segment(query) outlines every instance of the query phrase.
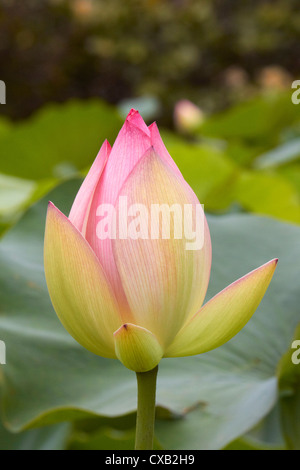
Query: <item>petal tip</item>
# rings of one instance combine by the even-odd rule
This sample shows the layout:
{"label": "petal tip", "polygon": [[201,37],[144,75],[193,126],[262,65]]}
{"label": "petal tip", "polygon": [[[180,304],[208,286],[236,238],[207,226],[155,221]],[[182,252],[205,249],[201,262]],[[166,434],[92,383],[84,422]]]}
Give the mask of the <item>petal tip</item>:
{"label": "petal tip", "polygon": [[50,201],[49,200],[47,210],[47,214],[51,214],[52,213],[55,218],[55,215],[62,216],[63,218],[67,218],[55,205],[55,204]]}
{"label": "petal tip", "polygon": [[[279,260],[278,258],[275,258],[267,262],[263,265],[262,264],[261,268],[265,267],[270,267],[272,266],[273,268],[273,270],[274,272],[276,268]],[[260,269],[260,268],[256,268],[259,269]]]}
{"label": "petal tip", "polygon": [[115,352],[117,357],[123,364],[127,368],[136,372],[145,372],[150,370],[157,366],[163,355],[163,351],[162,348],[154,334],[150,331],[137,325],[129,323],[125,323],[113,333],[115,345]]}
{"label": "petal tip", "polygon": [[124,331],[128,330],[128,324],[126,323],[124,324],[122,324],[113,334],[114,338],[115,337],[119,334],[122,333],[122,330],[126,330]]}
{"label": "petal tip", "polygon": [[59,212],[59,209],[54,205],[55,204],[51,201],[48,202],[47,210],[47,214],[51,212]]}
{"label": "petal tip", "polygon": [[125,124],[130,125],[137,128],[149,137],[150,137],[150,132],[147,126],[139,112],[133,108],[132,108],[128,114],[125,121]]}
{"label": "petal tip", "polygon": [[104,147],[106,149],[111,149],[111,146],[108,140],[106,139],[105,139],[101,147]]}
{"label": "petal tip", "polygon": [[149,130],[157,129],[158,130],[157,122],[155,121],[153,122],[148,126]]}
{"label": "petal tip", "polygon": [[133,108],[131,108],[126,118],[126,120],[131,120],[131,119],[137,112],[139,115],[138,111]]}

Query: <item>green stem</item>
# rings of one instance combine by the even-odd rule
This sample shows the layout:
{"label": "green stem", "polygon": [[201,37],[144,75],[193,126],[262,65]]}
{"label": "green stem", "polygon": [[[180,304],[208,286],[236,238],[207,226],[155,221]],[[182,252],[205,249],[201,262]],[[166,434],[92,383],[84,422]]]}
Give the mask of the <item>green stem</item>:
{"label": "green stem", "polygon": [[152,450],[153,448],[154,427],[155,417],[156,382],[158,366],[150,371],[137,373],[138,398],[137,411],[136,434],[135,450]]}

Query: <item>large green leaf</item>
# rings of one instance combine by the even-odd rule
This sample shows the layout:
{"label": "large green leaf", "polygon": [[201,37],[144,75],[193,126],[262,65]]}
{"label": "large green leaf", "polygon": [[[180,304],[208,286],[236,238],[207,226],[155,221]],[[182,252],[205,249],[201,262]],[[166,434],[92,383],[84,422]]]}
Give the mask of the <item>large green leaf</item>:
{"label": "large green leaf", "polygon": [[15,221],[30,204],[41,197],[60,180],[78,176],[79,171],[88,167],[95,158],[103,141],[107,138],[113,141],[122,124],[122,120],[114,108],[98,100],[91,100],[83,102],[74,100],[60,105],[50,105],[44,108],[28,120],[13,125],[2,119],[0,121],[0,233]]}
{"label": "large green leaf", "polygon": [[200,134],[208,135],[214,137],[230,139],[244,139],[253,144],[253,142],[263,142],[265,146],[266,143],[272,147],[278,140],[279,134],[298,120],[299,120],[299,113],[297,107],[291,101],[291,93],[284,92],[277,94],[263,94],[258,97],[238,105],[214,116],[205,121],[200,130]]}
{"label": "large green leaf", "polygon": [[216,148],[212,145],[204,144],[198,145],[194,144],[190,144],[183,142],[168,145],[168,151],[179,167],[184,177],[194,190],[201,202],[205,202],[205,207],[210,209],[210,201],[209,194],[216,192],[226,184],[236,171],[235,166],[232,161],[228,158],[224,152]]}
{"label": "large green leaf", "polygon": [[281,402],[281,417],[282,425],[288,448],[294,450],[300,450],[300,362],[300,321],[295,331],[292,343],[283,357],[280,362],[278,370],[280,388],[282,391]]}
{"label": "large green leaf", "polygon": [[233,161],[235,160],[241,164],[243,159],[250,157],[245,156],[237,157],[247,149],[251,154],[251,148],[239,145],[231,145],[225,148],[213,142],[208,143],[191,143],[169,133],[164,133],[167,148],[181,170],[185,178],[193,188],[201,202],[205,204],[205,211],[214,211],[228,210],[231,206],[236,205],[245,210],[264,215],[270,215],[286,221],[300,222],[300,197],[298,189],[300,188],[299,176],[294,165],[290,172],[285,167],[285,173],[267,169],[253,170],[244,168]]}
{"label": "large green leaf", "polygon": [[0,116],[0,138],[1,138],[7,133],[8,133],[11,128],[12,125],[8,119],[3,116]]}
{"label": "large green leaf", "polygon": [[[157,402],[160,407],[172,411],[168,419],[158,419],[156,430],[158,439],[165,448],[221,448],[249,430],[271,411],[278,398],[277,364],[290,345],[296,325],[299,321],[299,265],[295,261],[300,257],[300,227],[281,223],[271,219],[246,215],[208,217],[213,242],[213,266],[208,295],[209,298],[235,279],[272,258],[279,257],[279,264],[266,296],[249,324],[230,342],[217,350],[195,357],[163,360],[160,366]],[[81,182],[70,181],[60,186],[47,197],[31,208],[15,227],[3,237],[0,246],[0,338],[7,343],[7,364],[1,366],[3,395],[3,420],[9,428],[16,431],[35,425],[51,423],[90,416],[118,416],[134,411],[136,406],[136,387],[134,374],[125,368],[117,361],[97,357],[86,351],[67,334],[57,319],[50,303],[44,279],[42,255],[44,226],[47,202],[49,198],[66,214]]]}
{"label": "large green leaf", "polygon": [[234,441],[227,446],[225,450],[284,450],[286,447],[282,433],[280,418],[280,407],[278,405],[272,409],[270,413],[251,430],[243,436]]}
{"label": "large green leaf", "polygon": [[35,190],[36,186],[35,182],[31,181],[0,174],[0,218],[4,218],[8,216],[13,212],[15,212],[28,200],[29,200]]}
{"label": "large green leaf", "polygon": [[294,184],[282,175],[266,171],[242,171],[232,187],[231,190],[232,199],[239,202],[242,207],[246,210],[260,214],[264,214],[273,216],[283,220],[300,223],[300,196]]}
{"label": "large green leaf", "polygon": [[300,450],[300,383],[299,379],[297,384],[296,384],[292,393],[286,396],[283,396],[281,400],[281,407],[282,411],[281,416],[282,424],[288,448],[288,449],[293,450]]}
{"label": "large green leaf", "polygon": [[281,174],[289,180],[290,180],[297,190],[299,195],[300,195],[300,164],[298,163],[294,163],[288,165],[281,168],[280,169],[279,173]]}
{"label": "large green leaf", "polygon": [[66,444],[67,438],[70,432],[70,425],[67,423],[63,423],[51,426],[47,426],[39,429],[30,430],[15,434],[12,433],[6,430],[0,423],[0,450],[63,450]]}
{"label": "large green leaf", "polygon": [[254,166],[257,168],[271,168],[286,164],[294,161],[300,159],[300,138],[298,137],[287,142],[259,156],[255,161]]}
{"label": "large green leaf", "polygon": [[105,139],[114,140],[122,124],[122,120],[114,108],[98,100],[93,100],[82,102],[74,100],[62,105],[49,105],[38,112],[32,117],[11,127],[9,131],[5,132],[2,137],[0,132],[0,156],[1,160],[0,171],[5,174],[21,177],[29,180],[54,177],[63,177],[86,167],[95,159],[100,147]]}

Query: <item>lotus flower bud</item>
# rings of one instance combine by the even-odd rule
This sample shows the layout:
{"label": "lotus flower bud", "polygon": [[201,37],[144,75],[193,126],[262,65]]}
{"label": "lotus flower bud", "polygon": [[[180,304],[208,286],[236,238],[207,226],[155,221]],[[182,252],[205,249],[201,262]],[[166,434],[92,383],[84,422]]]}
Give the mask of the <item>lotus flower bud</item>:
{"label": "lotus flower bud", "polygon": [[203,306],[210,275],[211,261],[211,243],[209,230],[203,209],[194,193],[184,179],[165,147],[155,123],[147,127],[137,111],[131,110],[112,148],[105,140],[95,161],[77,194],[68,218],[49,202],[45,235],[44,260],[47,285],[54,308],[63,325],[80,344],[92,352],[104,357],[119,359],[125,366],[137,372],[143,372],[154,368],[162,358],[198,354],[220,346],[236,334],[251,317],[265,293],[275,269],[277,260],[272,260],[230,285]]}
{"label": "lotus flower bud", "polygon": [[174,119],[176,127],[180,132],[187,133],[192,133],[200,127],[204,120],[205,116],[202,110],[192,102],[188,100],[184,99],[177,102],[175,106],[174,113]]}

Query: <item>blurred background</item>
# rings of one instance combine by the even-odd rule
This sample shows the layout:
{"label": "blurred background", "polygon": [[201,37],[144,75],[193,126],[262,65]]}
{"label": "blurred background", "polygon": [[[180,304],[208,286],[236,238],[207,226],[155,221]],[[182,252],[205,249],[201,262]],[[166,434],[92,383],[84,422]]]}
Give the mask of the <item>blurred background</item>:
{"label": "blurred background", "polygon": [[[279,256],[283,267],[292,264],[285,256],[297,261],[294,271],[281,270],[279,292],[289,292],[281,311],[276,300],[265,304],[265,323],[253,326],[254,335],[246,346],[227,355],[228,363],[207,362],[198,385],[212,402],[211,408],[201,410],[202,397],[185,397],[194,387],[170,385],[168,393],[180,389],[180,399],[172,409],[158,409],[158,448],[176,445],[235,449],[300,448],[300,385],[298,373],[292,402],[274,402],[262,378],[283,388],[278,362],[288,349],[299,317],[299,281],[300,167],[300,104],[292,103],[292,82],[300,79],[300,11],[297,0],[42,0],[0,0],[0,79],[6,83],[6,104],[0,104],[0,232],[2,252],[0,259],[0,338],[6,341],[9,361],[0,370],[0,388],[5,426],[0,424],[0,448],[75,448],[120,449],[132,448],[134,436],[134,406],[127,405],[135,394],[135,385],[130,382],[124,402],[117,402],[115,418],[101,417],[112,414],[108,399],[97,394],[100,389],[99,359],[75,346],[61,328],[51,307],[43,277],[42,252],[45,211],[49,190],[55,203],[67,214],[81,179],[87,172],[105,138],[112,144],[130,107],[138,109],[148,125],[155,119],[168,150],[203,204],[218,238],[224,229],[226,243],[216,250],[218,259],[226,260],[233,246],[237,254],[215,269],[210,295],[236,278],[239,257],[245,261],[239,275],[253,268],[254,252],[262,264],[269,249],[272,257]],[[260,226],[256,215],[266,217],[265,233],[270,237],[258,244],[256,237],[263,236],[264,229],[257,230],[253,239],[245,219],[240,219],[247,212],[249,227]],[[103,360],[106,376],[117,397],[119,372]],[[215,392],[219,377],[229,390],[225,397]],[[198,377],[197,362],[186,362],[188,371]],[[197,437],[194,432],[201,417],[207,425]],[[180,428],[180,414],[190,413],[185,427]],[[225,231],[227,214],[238,217]],[[249,253],[238,247],[241,239],[250,246]],[[184,385],[189,378],[177,363]],[[263,343],[260,357],[259,337],[271,345],[269,350]],[[235,378],[230,377],[231,363],[237,364]],[[254,383],[262,386],[257,395],[251,391]],[[38,429],[14,434],[31,426]],[[178,427],[172,428],[172,418]]]}
{"label": "blurred background", "polygon": [[[0,0],[0,79],[6,83],[6,104],[0,107],[0,231],[4,231],[28,205],[41,196],[60,180],[86,172],[104,139],[114,140],[125,116],[131,107],[138,109],[148,124],[156,119],[168,147],[183,173],[209,212],[239,209],[274,215],[285,220],[300,221],[299,199],[300,177],[299,162],[300,140],[299,108],[291,101],[293,81],[300,77],[300,11],[296,0],[207,1],[195,0],[109,0]],[[281,203],[276,202],[276,192],[280,190]],[[189,169],[193,166],[199,169],[198,176]]]}
{"label": "blurred background", "polygon": [[272,89],[281,90],[290,87],[300,68],[300,12],[297,0],[248,0],[244,1],[196,0],[109,0],[0,0],[0,49],[1,79],[7,83],[7,103],[0,112],[16,120],[27,117],[42,106],[50,102],[63,102],[71,98],[85,98],[98,97],[116,105],[126,99],[146,96],[151,97],[157,105],[156,116],[167,125],[172,125],[172,111],[177,101],[184,98],[193,101],[207,113],[221,110],[239,101],[252,97],[258,92]]}

